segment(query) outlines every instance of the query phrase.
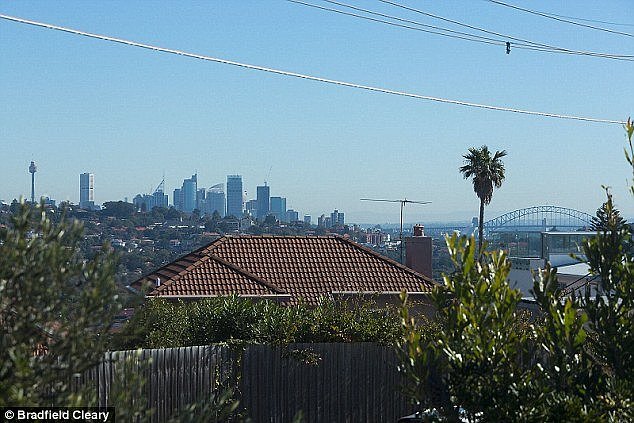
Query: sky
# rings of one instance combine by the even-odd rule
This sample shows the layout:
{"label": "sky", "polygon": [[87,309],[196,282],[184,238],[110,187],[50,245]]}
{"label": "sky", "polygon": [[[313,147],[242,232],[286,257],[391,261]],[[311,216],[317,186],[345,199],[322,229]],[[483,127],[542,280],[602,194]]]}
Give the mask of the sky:
{"label": "sky", "polygon": [[[622,125],[565,120],[465,107],[320,83],[132,47],[0,19],[0,199],[7,201],[30,194],[29,162],[36,161],[36,195],[79,202],[79,173],[95,173],[95,202],[130,199],[139,193],[151,193],[164,177],[167,194],[196,172],[199,188],[225,182],[227,174],[241,174],[248,198],[255,198],[256,186],[267,180],[273,196],[286,196],[288,207],[316,217],[335,208],[346,213],[346,222],[399,222],[399,204],[362,202],[360,198],[431,200],[429,205],[406,205],[405,221],[433,222],[469,219],[477,215],[479,203],[471,183],[457,172],[469,147],[488,146],[492,151],[505,149],[506,179],[487,208],[486,218],[533,205],[556,205],[593,213],[605,200],[604,185],[612,188],[616,205],[626,217],[634,217],[634,202],[627,188],[632,175],[623,154],[626,141]],[[632,61],[524,50],[471,42],[377,23],[281,0],[219,1],[174,2],[84,1],[0,1],[2,14],[193,53],[331,79],[435,97],[514,108],[623,121],[633,113]],[[479,0],[424,1],[396,0],[399,4],[506,35],[577,50],[634,55],[634,38],[571,25]],[[629,25],[589,24],[634,34],[634,11],[630,1],[508,1],[512,4],[548,13]],[[460,30],[464,28],[377,1],[346,0],[341,2],[422,23]],[[319,0],[305,0],[323,7],[346,9]]]}

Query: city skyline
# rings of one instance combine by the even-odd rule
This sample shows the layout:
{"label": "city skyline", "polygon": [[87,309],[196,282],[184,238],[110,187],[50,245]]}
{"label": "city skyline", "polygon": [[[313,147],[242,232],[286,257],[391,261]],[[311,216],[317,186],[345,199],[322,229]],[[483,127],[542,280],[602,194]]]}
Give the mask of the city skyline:
{"label": "city skyline", "polygon": [[[316,217],[328,210],[345,210],[347,221],[397,222],[399,210],[388,205],[365,205],[358,199],[367,197],[432,201],[430,205],[406,208],[406,221],[466,220],[477,214],[478,203],[470,182],[462,179],[457,170],[469,146],[506,150],[507,179],[487,209],[485,219],[530,205],[551,204],[593,213],[606,198],[601,185],[612,186],[616,204],[625,216],[634,216],[634,207],[627,189],[628,168],[622,152],[625,140],[621,126],[541,118],[434,103],[300,80],[153,52],[0,20],[0,52],[8,65],[0,68],[0,87],[5,95],[0,110],[1,143],[6,156],[0,171],[0,199],[29,198],[28,162],[37,163],[36,195],[77,202],[77,175],[88,170],[97,176],[96,203],[152,192],[165,170],[167,194],[198,168],[199,185],[208,187],[233,173],[242,175],[250,198],[256,198],[256,187],[267,179],[273,195],[285,195],[288,207]],[[163,1],[150,6],[142,4],[86,2],[79,9],[71,2],[47,3],[18,2],[2,4],[1,13],[166,47],[350,82],[457,100],[564,114],[624,120],[632,110],[629,62],[593,57],[526,51],[512,46],[509,54],[500,48],[378,24],[282,1],[266,2],[187,3],[178,9]],[[406,3],[415,8],[502,33],[581,50],[629,54],[623,37],[558,23],[481,2]],[[627,1],[583,2],[576,4],[574,13],[618,22],[632,20]],[[422,21],[425,17],[374,2],[356,2],[379,12]],[[565,15],[573,13],[563,4],[531,1],[531,7]]]}
{"label": "city skyline", "polygon": [[[181,188],[175,188],[172,195],[168,195],[169,189],[165,188],[165,177],[160,183],[158,187],[147,192],[137,191],[121,198],[95,200],[94,180],[95,176],[93,172],[85,172],[79,175],[79,192],[78,199],[61,199],[53,195],[38,193],[36,187],[34,193],[37,202],[41,198],[45,199],[47,204],[54,204],[64,201],[77,205],[82,208],[89,208],[100,207],[104,202],[115,201],[122,201],[135,204],[139,210],[143,210],[142,204],[149,202],[150,206],[171,207],[181,211],[190,212],[196,208],[205,213],[205,206],[200,204],[197,191],[205,190],[207,196],[211,199],[212,208],[225,207],[220,216],[229,216],[228,209],[228,197],[224,188],[225,183],[212,183],[208,186],[197,186],[198,172],[181,181]],[[270,186],[265,180],[264,185],[257,185],[253,191],[256,195],[250,196],[244,187],[242,175],[226,175],[227,181],[227,186],[231,186],[230,179],[239,180],[242,194],[242,208],[243,212],[249,212],[249,203],[253,203],[254,208],[251,212],[254,218],[262,219],[257,193],[262,189],[266,188],[269,201],[269,208],[266,215],[272,214],[279,220],[285,220],[278,215],[278,208],[282,204],[286,211],[312,216],[326,218],[332,218],[332,213],[323,208],[312,211],[295,210],[291,207],[286,208],[287,198],[281,197],[279,192],[273,191],[275,195],[271,195]],[[416,213],[404,214],[405,221],[411,224],[415,224],[425,222],[433,224],[442,223],[463,223],[473,220],[477,221],[477,216],[471,216],[455,214],[448,215],[444,218],[417,218]],[[392,225],[398,223],[398,219],[391,216],[383,220],[379,218],[372,220],[372,218],[350,221],[351,223],[372,224],[386,223]],[[192,184],[188,189],[194,197],[195,207],[185,210],[183,206],[184,197],[180,194],[183,188]],[[0,201],[8,203],[22,197],[23,201],[31,200],[26,194],[10,199],[3,198],[0,191]],[[31,172],[35,164],[32,160],[27,172],[31,175],[29,180],[32,188],[33,177],[35,172]],[[485,215],[485,221],[493,218],[513,210],[507,210],[494,215]],[[596,210],[579,210],[593,215]],[[87,203],[83,204],[82,195]],[[221,194],[222,200],[215,194]],[[176,195],[180,195],[181,199],[177,199]],[[388,208],[393,206],[382,204]],[[631,221],[633,216],[627,217]],[[335,208],[335,213],[339,211]]]}

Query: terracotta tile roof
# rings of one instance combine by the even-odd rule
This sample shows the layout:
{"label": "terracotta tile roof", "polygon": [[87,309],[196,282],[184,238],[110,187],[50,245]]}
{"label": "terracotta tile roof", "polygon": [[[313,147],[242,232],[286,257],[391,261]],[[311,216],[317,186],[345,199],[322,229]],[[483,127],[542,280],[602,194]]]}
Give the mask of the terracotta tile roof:
{"label": "terracotta tile roof", "polygon": [[252,296],[289,294],[292,302],[302,299],[313,304],[321,297],[337,292],[380,293],[396,293],[404,289],[409,292],[429,292],[435,283],[428,278],[363,246],[338,236],[241,236],[225,236],[179,259],[136,281],[132,286],[139,286],[145,281],[156,283],[157,278],[161,278],[161,285],[150,292],[149,296],[181,296],[194,295],[209,296],[235,294]]}

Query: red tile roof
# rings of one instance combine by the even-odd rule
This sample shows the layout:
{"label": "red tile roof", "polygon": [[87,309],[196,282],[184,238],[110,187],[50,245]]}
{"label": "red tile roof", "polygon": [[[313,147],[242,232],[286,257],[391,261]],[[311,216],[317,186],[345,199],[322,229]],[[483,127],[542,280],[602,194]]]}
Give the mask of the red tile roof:
{"label": "red tile roof", "polygon": [[136,288],[146,282],[155,284],[160,277],[161,284],[150,292],[149,296],[181,297],[192,296],[214,296],[234,294],[245,296],[286,296],[293,303],[301,298],[308,303],[315,303],[322,297],[338,292],[375,293],[395,293],[405,290],[409,292],[429,292],[435,283],[428,278],[363,246],[338,236],[258,236],[241,235],[237,236],[225,236],[165,266],[133,283]]}

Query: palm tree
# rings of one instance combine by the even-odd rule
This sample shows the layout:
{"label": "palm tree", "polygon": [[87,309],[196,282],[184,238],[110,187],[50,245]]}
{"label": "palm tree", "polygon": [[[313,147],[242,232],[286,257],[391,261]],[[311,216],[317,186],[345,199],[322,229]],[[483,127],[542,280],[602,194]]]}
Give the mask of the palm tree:
{"label": "palm tree", "polygon": [[463,156],[465,160],[465,164],[459,168],[465,179],[472,178],[473,182],[474,191],[480,200],[480,206],[478,226],[478,252],[481,253],[483,239],[484,207],[491,202],[494,188],[500,188],[505,177],[505,169],[501,158],[507,155],[506,150],[498,151],[492,156],[487,146],[482,146],[481,148],[469,147],[469,152]]}

